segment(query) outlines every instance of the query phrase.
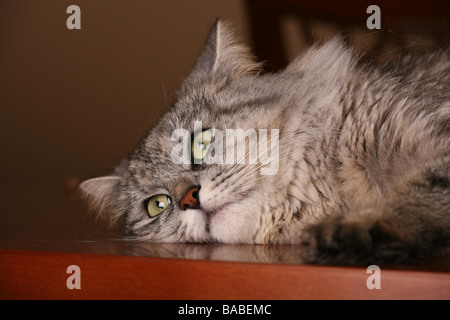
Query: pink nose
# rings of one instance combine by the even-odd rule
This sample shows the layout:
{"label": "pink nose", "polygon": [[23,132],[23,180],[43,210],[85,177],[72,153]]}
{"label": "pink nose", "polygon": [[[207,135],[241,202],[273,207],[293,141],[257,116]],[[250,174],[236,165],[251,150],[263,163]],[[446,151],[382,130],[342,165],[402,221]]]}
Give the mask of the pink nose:
{"label": "pink nose", "polygon": [[199,203],[198,194],[199,189],[198,187],[194,187],[190,189],[189,189],[180,202],[180,208],[183,210],[187,210],[185,209],[190,208],[195,209],[199,207]]}

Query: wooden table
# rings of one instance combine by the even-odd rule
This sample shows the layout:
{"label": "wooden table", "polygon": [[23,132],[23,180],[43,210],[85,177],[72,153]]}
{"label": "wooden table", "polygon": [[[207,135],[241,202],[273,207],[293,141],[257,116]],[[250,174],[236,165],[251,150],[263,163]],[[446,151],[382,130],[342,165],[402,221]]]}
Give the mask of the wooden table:
{"label": "wooden table", "polygon": [[[54,240],[9,240],[0,242],[0,299],[206,299],[348,299],[450,299],[450,271],[448,259],[428,264],[404,267],[397,269],[379,267],[381,289],[368,289],[366,282],[371,275],[365,268],[300,265],[298,250],[295,246],[210,245],[186,244],[156,244],[132,243],[116,240],[79,241],[75,240],[58,241]],[[72,264],[79,267],[79,281],[81,289],[68,289],[67,280],[75,273],[66,271]]]}

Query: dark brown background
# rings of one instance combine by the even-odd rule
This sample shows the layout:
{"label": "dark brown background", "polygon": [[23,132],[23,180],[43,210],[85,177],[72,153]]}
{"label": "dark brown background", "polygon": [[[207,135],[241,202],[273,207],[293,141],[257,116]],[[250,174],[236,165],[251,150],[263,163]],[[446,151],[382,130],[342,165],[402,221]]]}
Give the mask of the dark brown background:
{"label": "dark brown background", "polygon": [[[344,26],[354,34],[353,39],[362,39],[373,45],[377,40],[377,33],[366,29],[364,23],[368,16],[364,10],[369,4],[353,1],[345,2],[269,1],[219,0],[166,1],[60,0],[0,0],[0,186],[0,238],[41,239],[80,239],[97,236],[99,227],[92,223],[76,191],[77,184],[83,179],[108,173],[119,160],[133,149],[137,142],[174,100],[174,91],[187,73],[198,55],[211,25],[217,17],[232,21],[244,41],[254,48],[261,60],[268,60],[267,66],[279,67],[309,45],[313,38],[326,38]],[[384,42],[394,46],[400,44],[402,49],[413,43],[415,47],[435,45],[448,38],[448,21],[442,19],[449,11],[446,1],[409,1],[402,4],[406,11],[384,7],[380,4],[383,22],[391,24],[382,31],[395,35]],[[81,7],[81,30],[67,30],[66,25],[66,9],[71,3]],[[398,32],[402,33],[403,42],[398,42]],[[419,5],[412,13],[406,9]],[[381,52],[393,52],[384,47]],[[391,23],[400,17],[399,24]]]}

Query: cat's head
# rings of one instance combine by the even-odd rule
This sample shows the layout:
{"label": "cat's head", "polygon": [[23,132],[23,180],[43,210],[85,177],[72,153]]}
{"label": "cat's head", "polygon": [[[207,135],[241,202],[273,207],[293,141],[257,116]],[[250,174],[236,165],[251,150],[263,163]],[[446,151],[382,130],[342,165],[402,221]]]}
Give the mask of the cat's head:
{"label": "cat's head", "polygon": [[[255,61],[247,48],[236,41],[227,25],[217,20],[210,33],[205,46],[196,64],[179,89],[176,103],[151,131],[134,152],[119,165],[111,175],[87,180],[81,184],[81,189],[100,216],[111,222],[123,217],[128,235],[145,240],[159,242],[200,242],[253,243],[263,221],[261,214],[268,203],[275,205],[282,200],[277,200],[272,181],[278,172],[278,141],[280,122],[275,105],[280,96],[271,93],[270,86],[258,85],[260,64]],[[263,110],[270,105],[271,115]]]}

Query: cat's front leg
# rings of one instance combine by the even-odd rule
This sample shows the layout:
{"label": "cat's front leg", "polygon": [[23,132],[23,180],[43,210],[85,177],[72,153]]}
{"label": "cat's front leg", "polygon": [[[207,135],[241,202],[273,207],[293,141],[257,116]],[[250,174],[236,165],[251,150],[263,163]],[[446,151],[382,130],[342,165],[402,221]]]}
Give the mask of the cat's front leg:
{"label": "cat's front leg", "polygon": [[380,218],[381,215],[372,209],[359,214],[339,215],[331,215],[316,224],[307,226],[303,231],[302,238],[302,256],[304,261],[308,263],[325,264],[351,265],[379,263],[378,259],[381,251],[386,252],[383,254],[386,259],[388,254],[390,259],[401,260],[405,258],[406,253],[402,247],[402,241],[394,228]]}
{"label": "cat's front leg", "polygon": [[396,226],[387,219],[383,218],[384,215],[377,209],[367,209],[357,213],[351,213],[347,215],[331,215],[316,224],[307,226],[303,231],[302,238],[302,253],[303,260],[307,263],[326,264],[349,265],[359,265],[389,263],[397,263],[409,260],[414,253],[414,245],[404,238]]}
{"label": "cat's front leg", "polygon": [[406,192],[392,196],[389,201],[378,206],[340,214],[331,215],[316,224],[305,227],[302,234],[302,255],[305,262],[322,264],[359,265],[377,264],[390,265],[413,262],[417,260],[445,254],[450,247],[450,184],[445,169],[441,175],[431,174],[417,182],[411,183]]}

